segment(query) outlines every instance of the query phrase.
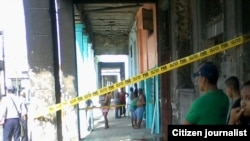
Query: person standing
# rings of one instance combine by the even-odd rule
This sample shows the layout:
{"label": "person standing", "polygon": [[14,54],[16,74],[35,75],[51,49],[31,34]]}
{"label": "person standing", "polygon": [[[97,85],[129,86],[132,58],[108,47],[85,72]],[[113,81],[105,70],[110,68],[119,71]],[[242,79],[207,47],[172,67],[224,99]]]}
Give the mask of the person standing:
{"label": "person standing", "polygon": [[[130,111],[130,106],[131,108],[130,104],[131,106],[131,99],[132,93],[134,96],[133,90],[134,92],[133,87],[130,87],[129,89],[129,93],[127,93],[126,98],[126,109],[129,109],[126,111]],[[133,116],[129,114],[131,114],[131,112],[127,112],[127,113],[128,116]]]}
{"label": "person standing", "polygon": [[21,132],[20,128],[19,119],[19,115],[21,112],[21,107],[19,98],[15,95],[16,91],[14,87],[10,87],[12,88],[7,89],[7,94],[6,96],[2,98],[1,102],[0,111],[0,120],[3,126],[3,141],[11,141],[13,137],[14,141],[20,141],[20,132]]}
{"label": "person standing", "polygon": [[102,112],[104,119],[105,125],[105,129],[108,129],[109,127],[108,118],[107,117],[110,107],[110,103],[111,97],[109,93],[103,95],[104,97],[104,98],[101,104],[102,108]]}
{"label": "person standing", "polygon": [[232,106],[231,106],[229,111],[228,114],[227,123],[229,122],[231,109],[238,107],[240,107],[241,98],[240,93],[240,86],[238,78],[234,76],[232,76],[228,78],[225,81],[225,88],[226,86],[225,90],[227,95],[232,101]]}
{"label": "person standing", "polygon": [[135,124],[134,128],[137,129],[141,128],[141,124],[143,119],[144,113],[145,111],[146,99],[144,92],[142,88],[139,88],[138,91],[138,95],[139,93],[136,105],[135,116]]}
{"label": "person standing", "polygon": [[234,108],[231,110],[230,119],[228,123],[230,125],[250,125],[250,81],[248,81],[244,83],[241,89],[241,107],[238,107]]}
{"label": "person standing", "polygon": [[115,117],[116,119],[121,117],[119,115],[120,109],[120,96],[119,98],[120,93],[117,91],[114,92],[114,96],[115,110]]}
{"label": "person standing", "polygon": [[94,123],[93,110],[93,106],[94,108],[92,99],[88,99],[86,102],[86,112],[87,126],[87,130],[89,131],[93,131],[94,127]]}
{"label": "person standing", "polygon": [[137,83],[134,83],[134,92],[136,99],[138,96],[138,87]]}
{"label": "person standing", "polygon": [[21,120],[23,128],[23,131],[21,131],[21,141],[28,141],[28,128],[27,124],[28,118],[28,108],[26,102],[26,93],[25,91],[21,91],[19,97],[20,97],[21,107],[22,115],[20,120]]}
{"label": "person standing", "polygon": [[119,94],[120,100],[120,105],[121,103],[120,112],[120,117],[122,117],[122,114],[125,118],[126,114],[126,106],[125,108],[126,104],[126,92],[124,86],[122,89],[121,87],[120,96]]}
{"label": "person standing", "polygon": [[133,92],[131,93],[130,94],[130,102],[129,107],[131,115],[131,124],[133,128],[136,124],[136,118],[135,111],[137,107],[137,99],[134,94]]}
{"label": "person standing", "polygon": [[217,88],[217,83],[219,76],[219,72],[216,66],[212,63],[207,62],[201,66],[198,72],[194,73],[194,77],[198,77],[198,86],[200,90],[203,94],[201,96],[194,100],[187,114],[183,123],[185,125],[191,125],[189,124],[196,125],[213,125],[217,124],[224,125],[226,124],[228,110],[229,108],[229,100],[226,94],[221,90]]}

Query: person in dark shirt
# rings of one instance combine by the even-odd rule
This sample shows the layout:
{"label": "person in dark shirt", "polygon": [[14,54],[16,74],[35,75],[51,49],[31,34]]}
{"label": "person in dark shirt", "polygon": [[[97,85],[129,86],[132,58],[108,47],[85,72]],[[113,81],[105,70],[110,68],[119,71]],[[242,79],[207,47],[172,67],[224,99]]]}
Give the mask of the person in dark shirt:
{"label": "person in dark shirt", "polygon": [[121,107],[120,108],[120,116],[121,118],[123,114],[124,118],[126,115],[126,106],[125,108],[126,102],[126,92],[124,86],[123,89],[122,87],[119,95]]}
{"label": "person in dark shirt", "polygon": [[134,83],[134,94],[137,99],[138,96],[138,88],[137,83]]}
{"label": "person in dark shirt", "polygon": [[231,109],[242,106],[240,104],[241,99],[240,96],[240,86],[238,78],[234,76],[232,76],[230,77],[225,80],[226,92],[227,96],[232,100],[232,105],[229,111],[228,116],[227,123],[229,122]]}
{"label": "person in dark shirt", "polygon": [[231,110],[230,117],[228,124],[231,125],[250,125],[250,81],[248,81],[244,83],[241,89],[241,106],[236,108],[234,108]]}

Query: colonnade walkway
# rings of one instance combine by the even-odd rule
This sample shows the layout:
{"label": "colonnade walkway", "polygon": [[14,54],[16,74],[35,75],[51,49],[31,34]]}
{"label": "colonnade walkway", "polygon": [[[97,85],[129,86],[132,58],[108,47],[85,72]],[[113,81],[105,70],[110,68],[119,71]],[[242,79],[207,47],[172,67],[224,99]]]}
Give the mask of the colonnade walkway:
{"label": "colonnade walkway", "polygon": [[116,119],[115,116],[115,109],[111,108],[108,114],[109,126],[108,130],[104,128],[104,120],[101,114],[100,115],[101,111],[97,109],[99,113],[99,116],[96,110],[94,113],[94,130],[87,135],[82,141],[160,141],[158,136],[151,134],[151,129],[149,129],[145,128],[145,124],[144,120],[142,123],[142,127],[139,129],[134,129],[131,124],[131,119],[129,115]]}

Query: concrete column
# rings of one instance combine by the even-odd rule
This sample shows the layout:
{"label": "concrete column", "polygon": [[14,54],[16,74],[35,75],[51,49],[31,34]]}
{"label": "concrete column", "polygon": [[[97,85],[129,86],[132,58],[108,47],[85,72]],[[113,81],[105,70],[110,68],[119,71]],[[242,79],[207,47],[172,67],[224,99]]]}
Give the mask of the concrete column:
{"label": "concrete column", "polygon": [[[249,34],[250,32],[250,21],[249,17],[250,9],[250,1],[248,0],[243,0],[239,1],[241,2],[239,6],[236,8],[242,11],[238,13],[241,15],[236,15],[242,18],[240,20],[241,22],[240,26],[241,24],[242,29],[241,29],[243,34]],[[250,44],[248,43],[243,45],[245,46],[241,48],[241,59],[240,61],[244,62],[244,65],[241,70],[243,70],[240,72],[245,72],[241,74],[242,78],[241,80],[244,82],[249,80],[250,78],[250,61],[249,63],[250,57],[250,49],[249,51]]]}
{"label": "concrete column", "polygon": [[[224,84],[225,79],[231,76],[232,75],[237,76],[241,76],[238,74],[242,71],[241,70],[243,64],[239,62],[241,48],[236,47],[225,51],[223,54],[223,59],[224,59],[221,64],[221,68],[222,80],[219,85],[223,86]],[[237,26],[240,26],[236,24],[238,23],[238,20],[239,21],[237,17],[236,6],[237,1],[233,0],[226,0],[224,4],[224,41],[226,41],[235,38],[237,35]],[[237,63],[237,68],[236,66]]]}
{"label": "concrete column", "polygon": [[[77,81],[76,74],[76,57],[74,33],[74,28],[73,5],[71,1],[65,0],[58,1],[59,10],[55,9],[55,1],[47,0],[40,1],[26,0],[24,3],[26,26],[28,54],[28,60],[30,68],[30,72],[29,73],[31,85],[30,91],[29,120],[29,132],[33,140],[40,141],[48,140],[52,141],[73,140],[73,141],[78,140],[78,129],[77,124],[78,122],[77,109],[73,106],[58,112],[48,114],[41,118],[37,118],[37,112],[42,112],[50,106],[65,100],[69,100],[77,95],[76,86]],[[56,14],[58,14],[59,20],[57,25]],[[58,27],[61,32],[56,32]]]}
{"label": "concrete column", "polygon": [[[172,57],[170,58],[170,62],[175,60],[178,59],[177,47],[176,40],[177,42],[176,35],[177,26],[176,23],[176,13],[175,15],[176,9],[175,10],[176,5],[176,1],[174,0],[170,0],[170,16],[171,14],[170,19],[171,23],[170,28],[170,38],[171,42],[170,47],[171,45],[171,51]],[[172,81],[170,89],[171,89],[171,94],[174,94],[178,84],[178,76],[177,71],[176,69],[171,71],[171,75],[170,78]]]}
{"label": "concrete column", "polygon": [[[192,16],[193,21],[192,26],[192,36],[193,41],[192,46],[193,44],[193,53],[195,53],[201,50],[202,42],[202,37],[201,32],[202,28],[201,13],[202,8],[199,6],[201,5],[199,0],[191,0],[191,5],[192,13],[191,11],[193,18]],[[193,69],[192,73],[197,71],[199,67],[199,65],[198,67],[199,62],[194,62],[193,64],[192,62]],[[198,90],[197,83],[195,79],[192,79],[193,82],[195,86],[196,92],[195,96],[197,96],[199,95]]]}
{"label": "concrete column", "polygon": [[50,6],[50,0],[37,1],[31,0],[23,0],[24,6],[26,24],[26,28],[28,55],[28,61],[30,68],[29,76],[31,85],[30,92],[30,97],[28,129],[31,136],[32,140],[39,141],[49,140],[52,141],[58,141],[57,136],[56,114],[52,113],[41,118],[37,118],[37,112],[43,112],[47,107],[56,103],[55,88],[54,63],[54,54],[53,50],[54,46],[53,40],[56,40],[53,38],[52,29],[51,15]]}
{"label": "concrete column", "polygon": [[[61,97],[62,101],[69,100],[77,96],[78,96],[78,92],[77,85],[78,81],[77,76],[77,66],[76,62],[77,60],[76,53],[75,38],[74,15],[73,10],[74,12],[73,2],[68,0],[58,0],[59,4],[59,8],[58,12],[59,16],[59,27],[60,31],[59,36],[60,40],[61,66],[61,76],[60,74],[61,82],[61,90],[62,94]],[[78,107],[76,107],[72,105],[71,107],[62,110],[62,130],[63,140],[68,141],[70,140],[75,141],[79,140],[79,129],[78,124],[79,126],[78,113]]]}

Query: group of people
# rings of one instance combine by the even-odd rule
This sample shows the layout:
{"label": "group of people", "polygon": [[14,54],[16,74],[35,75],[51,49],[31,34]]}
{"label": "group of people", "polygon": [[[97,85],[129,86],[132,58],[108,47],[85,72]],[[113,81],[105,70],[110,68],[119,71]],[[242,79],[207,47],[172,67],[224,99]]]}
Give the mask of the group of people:
{"label": "group of people", "polygon": [[127,98],[128,94],[123,86],[120,90],[121,91],[114,92],[114,102],[116,107],[115,108],[115,118],[121,118],[123,116],[125,117],[127,112],[126,109],[126,105],[128,101],[126,101],[126,96]]}
{"label": "group of people", "polygon": [[[111,99],[112,96],[111,93],[107,93],[105,94],[100,97],[100,101],[99,102],[101,106],[101,111],[104,119],[105,127],[103,128],[107,129],[109,128],[108,116],[107,118],[110,109]],[[86,112],[87,126],[87,130],[91,132],[92,131],[94,130],[94,121],[93,108],[97,108],[96,107],[91,99],[90,99],[85,102],[86,106]]]}
{"label": "group of people", "polygon": [[[187,114],[183,123],[185,125],[226,125],[224,124],[233,125],[250,125],[250,81],[245,82],[240,88],[240,83],[237,77],[233,76],[226,79],[225,84],[226,87],[225,92],[217,87],[217,83],[219,76],[219,72],[215,64],[211,63],[212,62],[207,62],[200,67],[199,71],[194,74],[194,77],[198,77],[198,85],[199,89],[203,94],[196,99],[195,99],[190,108]],[[232,106],[230,106],[230,98],[232,101]]]}
{"label": "group of people", "polygon": [[0,107],[0,123],[3,127],[3,141],[12,141],[28,141],[28,137],[27,120],[28,116],[27,115],[28,110],[27,106],[25,102],[25,97],[26,93],[23,91],[18,94],[16,93],[16,89],[13,87],[7,89],[7,94],[1,98]]}
{"label": "group of people", "polygon": [[[141,128],[141,124],[144,116],[146,102],[146,98],[144,92],[142,88],[137,89],[137,85],[135,82],[134,87],[130,87],[130,93],[125,92],[125,88],[121,88],[121,90],[120,92],[108,93],[103,95],[100,101],[102,113],[103,115],[105,126],[104,128],[108,130],[109,126],[108,118],[107,118],[110,107],[111,100],[112,96],[114,97],[115,109],[115,118],[119,118],[123,116],[125,117],[126,116],[126,112],[128,109],[131,115],[131,123],[133,128],[137,129]],[[130,98],[128,99],[130,100],[126,101],[126,97]]]}
{"label": "group of people", "polygon": [[[226,124],[231,125],[250,125],[250,81],[245,82],[241,87],[239,79],[235,76],[228,77],[225,81],[225,91],[217,87],[217,83],[219,78],[219,73],[218,69],[215,64],[207,62],[201,66],[198,72],[194,73],[193,77],[198,77],[198,87],[202,94],[196,99],[194,101],[185,117],[183,124],[186,125],[222,125]],[[122,115],[126,116],[126,109],[129,110],[131,117],[131,124],[134,129],[138,129],[141,128],[141,124],[145,113],[146,97],[142,88],[138,88],[135,82],[134,87],[130,87],[128,94],[123,87],[120,92],[110,93],[104,94],[100,102],[105,125],[105,129],[109,129],[109,125],[107,116],[110,108],[111,99],[113,96],[116,107],[115,108],[115,117],[119,119]],[[89,124],[88,128],[93,128],[93,125]],[[125,100],[126,95],[130,100]],[[91,105],[90,103],[87,105]]]}
{"label": "group of people", "polygon": [[115,118],[119,118],[122,117],[122,114],[125,118],[127,111],[128,110],[129,110],[131,117],[131,123],[133,128],[138,129],[142,126],[141,125],[145,111],[146,99],[143,89],[141,88],[138,89],[138,87],[137,83],[134,83],[134,87],[130,87],[129,92],[128,94],[123,87],[121,90],[122,91],[114,93],[114,101],[116,106],[115,109]]}
{"label": "group of people", "polygon": [[225,82],[226,86],[226,93],[232,101],[233,104],[232,105],[230,109],[228,118],[227,119],[227,124],[232,125],[250,125],[250,81],[248,81],[243,84],[241,90],[239,86],[240,86],[238,78],[234,76],[230,76]]}
{"label": "group of people", "polygon": [[134,83],[135,89],[132,88],[134,87],[130,87],[130,96],[129,109],[131,113],[131,122],[132,126],[134,129],[138,129],[141,128],[141,124],[143,119],[144,113],[145,111],[146,99],[143,89],[141,88],[138,89],[137,86],[136,82],[135,85]]}

